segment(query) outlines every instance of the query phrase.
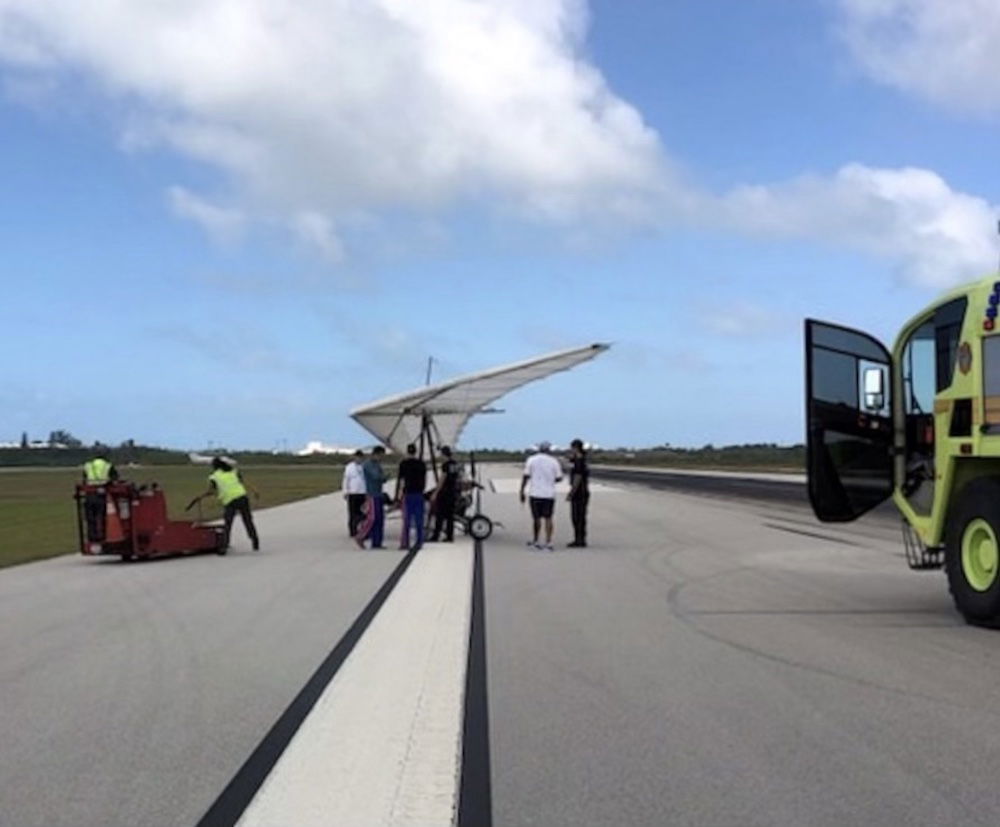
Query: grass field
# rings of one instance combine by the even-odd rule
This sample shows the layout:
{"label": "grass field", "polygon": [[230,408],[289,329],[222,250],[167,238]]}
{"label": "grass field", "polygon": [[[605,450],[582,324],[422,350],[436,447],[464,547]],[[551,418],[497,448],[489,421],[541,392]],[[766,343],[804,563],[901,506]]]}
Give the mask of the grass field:
{"label": "grass field", "polygon": [[[73,497],[74,485],[80,478],[80,469],[4,469],[0,474],[0,567],[16,564],[78,551],[76,513]],[[254,502],[255,508],[267,507],[339,490],[343,466],[260,467],[241,468],[244,478],[261,493],[260,501]],[[138,484],[157,481],[166,493],[170,517],[177,519],[192,519],[191,514],[183,514],[184,506],[195,496],[205,490],[210,469],[204,466],[162,466],[121,470],[123,477]],[[221,510],[214,498],[208,497],[202,502],[202,514],[205,519],[221,517]]]}

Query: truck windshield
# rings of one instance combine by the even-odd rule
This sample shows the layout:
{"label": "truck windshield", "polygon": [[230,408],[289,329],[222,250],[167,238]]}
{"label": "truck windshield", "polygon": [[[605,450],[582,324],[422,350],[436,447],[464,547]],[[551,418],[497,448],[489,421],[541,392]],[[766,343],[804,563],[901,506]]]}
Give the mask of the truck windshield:
{"label": "truck windshield", "polygon": [[932,410],[936,387],[935,329],[932,321],[929,320],[915,330],[904,349],[903,370],[904,407],[907,414],[921,414]]}

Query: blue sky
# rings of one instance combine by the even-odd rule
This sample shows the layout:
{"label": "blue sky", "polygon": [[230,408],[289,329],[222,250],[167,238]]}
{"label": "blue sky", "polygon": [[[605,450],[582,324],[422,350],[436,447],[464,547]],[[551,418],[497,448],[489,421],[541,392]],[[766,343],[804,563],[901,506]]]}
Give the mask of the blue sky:
{"label": "blue sky", "polygon": [[463,446],[509,446],[580,436],[605,446],[802,440],[802,318],[810,315],[866,328],[884,338],[941,290],[995,269],[998,158],[992,146],[997,127],[1000,9],[979,0],[672,0],[427,0],[422,4],[207,0],[191,3],[107,2],[100,13],[71,0],[0,0],[0,269],[5,356],[0,366],[0,441],[66,428],[86,440],[136,441],[180,447],[296,447],[311,439],[352,445],[368,441],[346,412],[356,405],[421,384],[429,355],[438,379],[597,340],[614,344],[600,359],[517,392],[499,403],[506,413],[473,420]]}

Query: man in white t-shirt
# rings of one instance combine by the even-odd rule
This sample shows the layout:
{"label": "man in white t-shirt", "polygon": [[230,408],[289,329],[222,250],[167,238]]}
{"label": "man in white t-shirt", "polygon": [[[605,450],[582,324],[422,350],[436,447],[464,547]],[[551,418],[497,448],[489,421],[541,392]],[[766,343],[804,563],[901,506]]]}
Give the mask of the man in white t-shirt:
{"label": "man in white t-shirt", "polygon": [[347,502],[348,512],[348,524],[350,536],[354,536],[364,517],[362,509],[366,498],[366,489],[362,465],[364,455],[361,450],[356,450],[352,459],[345,467],[342,488],[343,496]]}
{"label": "man in white t-shirt", "polygon": [[[552,518],[556,493],[555,486],[562,478],[562,469],[560,464],[550,453],[551,444],[544,440],[538,447],[538,451],[530,456],[526,462],[519,492],[520,501],[524,504],[526,487],[533,520],[533,539],[527,544],[536,549],[554,550],[552,543],[553,525]],[[543,547],[539,543],[540,525],[544,519],[546,541]]]}

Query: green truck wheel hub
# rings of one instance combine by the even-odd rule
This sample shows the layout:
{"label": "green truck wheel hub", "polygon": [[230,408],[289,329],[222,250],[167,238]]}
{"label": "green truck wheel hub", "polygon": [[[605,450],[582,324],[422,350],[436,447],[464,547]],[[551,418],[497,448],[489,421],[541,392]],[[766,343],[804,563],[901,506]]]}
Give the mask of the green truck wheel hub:
{"label": "green truck wheel hub", "polygon": [[1000,563],[1000,550],[995,532],[989,522],[981,518],[976,518],[967,525],[963,533],[962,542],[962,569],[968,584],[977,591],[986,592],[996,580]]}

